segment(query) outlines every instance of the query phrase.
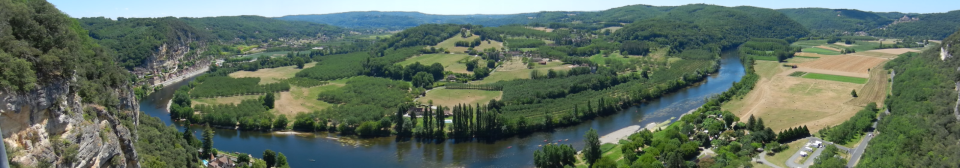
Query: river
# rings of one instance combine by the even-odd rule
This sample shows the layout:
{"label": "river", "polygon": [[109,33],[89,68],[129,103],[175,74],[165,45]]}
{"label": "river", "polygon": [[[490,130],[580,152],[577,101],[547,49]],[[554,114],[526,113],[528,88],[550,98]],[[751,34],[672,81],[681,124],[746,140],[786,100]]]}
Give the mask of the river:
{"label": "river", "polygon": [[[571,144],[578,150],[583,148],[583,134],[591,128],[596,129],[601,136],[631,125],[644,125],[654,122],[661,122],[681,115],[702,105],[707,97],[726,91],[746,73],[735,50],[723,53],[719,72],[708,77],[706,81],[664,96],[656,100],[632,107],[613,115],[602,117],[573,126],[559,129],[549,132],[540,132],[521,137],[514,137],[490,143],[482,142],[457,142],[452,140],[440,143],[409,141],[397,142],[394,137],[388,137],[369,139],[357,139],[350,137],[340,137],[334,134],[322,133],[293,135],[268,133],[256,131],[240,131],[225,129],[215,129],[214,148],[224,151],[250,153],[255,157],[261,157],[264,150],[268,149],[283,153],[292,167],[533,167],[533,154],[545,140],[552,142],[562,140],[561,144]],[[168,86],[144,99],[141,103],[141,110],[151,116],[158,117],[168,124],[176,124],[171,121],[166,106],[176,88],[187,84],[192,78]],[[202,128],[191,128],[199,138]],[[183,130],[183,126],[177,125],[178,129]]]}

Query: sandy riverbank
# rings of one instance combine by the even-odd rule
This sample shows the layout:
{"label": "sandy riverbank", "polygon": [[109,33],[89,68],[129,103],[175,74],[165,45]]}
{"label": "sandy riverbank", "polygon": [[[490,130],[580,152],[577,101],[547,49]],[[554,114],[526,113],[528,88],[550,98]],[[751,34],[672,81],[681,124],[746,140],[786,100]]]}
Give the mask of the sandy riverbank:
{"label": "sandy riverbank", "polygon": [[[642,127],[638,125],[632,125],[613,132],[600,137],[601,144],[608,143],[612,143],[617,144],[620,140],[625,139],[634,133],[641,131],[645,129],[648,130],[655,131],[659,129],[666,128],[673,120],[678,118],[673,117],[663,122],[653,122],[646,125]],[[697,110],[693,109],[684,114],[679,117],[689,114]]]}

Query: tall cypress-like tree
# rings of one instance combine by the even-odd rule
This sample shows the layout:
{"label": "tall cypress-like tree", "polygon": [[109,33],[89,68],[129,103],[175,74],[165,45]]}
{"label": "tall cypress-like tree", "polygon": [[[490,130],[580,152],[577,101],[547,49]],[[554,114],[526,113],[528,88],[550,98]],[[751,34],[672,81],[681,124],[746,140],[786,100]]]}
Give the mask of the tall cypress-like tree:
{"label": "tall cypress-like tree", "polygon": [[267,108],[272,109],[276,106],[274,104],[275,102],[275,95],[272,93],[267,93],[263,98],[263,102],[264,106],[269,107]]}
{"label": "tall cypress-like tree", "polygon": [[203,132],[203,138],[202,147],[204,154],[203,158],[209,157],[211,154],[215,154],[213,152],[213,137],[214,133],[212,129],[211,129],[209,125],[206,125]]}
{"label": "tall cypress-like tree", "polygon": [[268,168],[269,167],[273,167],[276,163],[277,159],[276,156],[276,152],[268,149],[264,151],[263,155],[263,159],[266,163]]}
{"label": "tall cypress-like tree", "polygon": [[402,105],[398,105],[396,115],[394,116],[395,128],[394,128],[398,135],[399,134],[403,134],[404,130],[403,125],[404,125],[404,121],[403,114],[406,113],[407,109],[405,105],[401,104]]}
{"label": "tall cypress-like tree", "polygon": [[757,119],[756,125],[754,127],[751,131],[759,131],[764,129],[765,128],[764,123],[762,118],[758,118],[760,119]]}
{"label": "tall cypress-like tree", "polygon": [[585,140],[585,146],[583,150],[584,156],[587,162],[587,163],[592,164],[600,158],[602,154],[601,151],[600,147],[600,143],[598,134],[595,130],[591,128],[584,136]]}

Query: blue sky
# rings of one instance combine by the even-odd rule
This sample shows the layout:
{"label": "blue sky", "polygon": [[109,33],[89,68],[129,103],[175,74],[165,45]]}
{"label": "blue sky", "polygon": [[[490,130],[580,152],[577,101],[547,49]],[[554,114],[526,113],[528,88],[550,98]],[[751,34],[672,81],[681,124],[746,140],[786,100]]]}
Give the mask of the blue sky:
{"label": "blue sky", "polygon": [[738,0],[402,0],[235,0],[166,0],[162,1],[128,0],[47,0],[72,17],[94,17],[103,16],[112,18],[121,17],[162,17],[166,16],[185,17],[225,16],[242,15],[258,15],[272,17],[301,14],[322,14],[355,11],[417,11],[430,14],[508,14],[547,11],[595,11],[635,4],[645,4],[659,6],[674,6],[695,3],[703,3],[727,6],[738,6],[745,5],[777,9],[786,8],[818,7],[829,8],[842,8],[881,12],[936,13],[960,9],[960,0],[915,0],[911,1],[897,0]]}

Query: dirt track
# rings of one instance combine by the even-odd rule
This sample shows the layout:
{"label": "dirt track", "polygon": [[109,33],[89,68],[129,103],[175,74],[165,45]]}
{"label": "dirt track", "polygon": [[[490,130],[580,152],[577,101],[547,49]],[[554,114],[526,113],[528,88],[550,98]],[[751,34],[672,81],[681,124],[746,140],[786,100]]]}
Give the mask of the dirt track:
{"label": "dirt track", "polygon": [[839,124],[853,116],[861,107],[844,103],[851,100],[850,90],[862,88],[860,84],[792,77],[787,75],[798,70],[779,66],[773,66],[765,64],[780,64],[773,62],[762,62],[756,66],[758,73],[761,73],[761,79],[754,90],[749,93],[741,100],[735,100],[725,104],[723,108],[737,114],[743,121],[751,115],[764,119],[767,126],[771,127],[774,131],[778,131],[793,127],[806,125],[813,133],[824,127]]}
{"label": "dirt track", "polygon": [[868,103],[873,102],[880,104],[885,100],[886,94],[886,89],[889,82],[888,80],[888,71],[882,69],[883,64],[881,64],[871,69],[875,69],[870,72],[870,76],[867,84],[857,91],[859,97],[855,98],[847,103],[851,105],[860,106],[866,106]]}

